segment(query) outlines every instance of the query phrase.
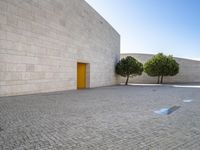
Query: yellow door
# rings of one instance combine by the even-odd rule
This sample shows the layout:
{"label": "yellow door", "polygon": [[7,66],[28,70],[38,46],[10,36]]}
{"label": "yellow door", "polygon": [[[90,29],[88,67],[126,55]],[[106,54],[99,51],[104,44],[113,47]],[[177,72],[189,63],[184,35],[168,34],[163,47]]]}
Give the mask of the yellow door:
{"label": "yellow door", "polygon": [[78,63],[77,66],[77,89],[82,89],[86,88],[86,64],[82,63]]}

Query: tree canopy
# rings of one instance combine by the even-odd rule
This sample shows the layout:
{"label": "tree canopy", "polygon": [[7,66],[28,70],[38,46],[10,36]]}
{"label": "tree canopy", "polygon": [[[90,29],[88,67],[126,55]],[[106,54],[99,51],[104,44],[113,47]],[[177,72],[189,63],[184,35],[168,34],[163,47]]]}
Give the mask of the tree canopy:
{"label": "tree canopy", "polygon": [[116,68],[116,73],[124,77],[126,77],[126,80],[125,85],[129,84],[128,83],[129,77],[138,76],[136,75],[141,75],[143,71],[143,64],[138,61],[133,57],[132,56],[128,56],[125,58],[123,58],[117,63]]}
{"label": "tree canopy", "polygon": [[163,83],[163,80],[164,76],[173,76],[179,73],[179,65],[176,61],[171,55],[167,56],[162,53],[158,53],[158,54],[154,56],[144,64],[144,70],[148,75],[153,77],[157,76],[158,78],[157,84],[158,83]]}

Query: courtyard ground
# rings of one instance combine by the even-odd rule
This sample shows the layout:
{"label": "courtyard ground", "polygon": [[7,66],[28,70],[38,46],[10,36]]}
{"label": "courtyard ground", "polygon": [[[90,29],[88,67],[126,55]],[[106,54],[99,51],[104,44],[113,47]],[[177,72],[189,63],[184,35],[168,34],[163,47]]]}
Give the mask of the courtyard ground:
{"label": "courtyard ground", "polygon": [[[22,96],[6,97],[0,98],[0,150],[80,150],[169,150],[175,149],[186,150],[200,150],[200,86],[168,85],[161,86],[151,85],[133,85],[131,86],[114,86],[90,89],[83,90],[31,95]],[[181,107],[169,115],[159,115],[153,112],[165,107],[171,107],[176,105]],[[193,99],[191,103],[184,103],[183,100]]]}

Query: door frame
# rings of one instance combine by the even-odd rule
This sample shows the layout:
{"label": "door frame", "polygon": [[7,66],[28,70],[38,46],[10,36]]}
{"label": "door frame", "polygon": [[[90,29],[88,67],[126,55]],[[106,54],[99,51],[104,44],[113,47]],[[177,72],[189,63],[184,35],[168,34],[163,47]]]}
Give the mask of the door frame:
{"label": "door frame", "polygon": [[[76,64],[77,68],[75,69],[77,69],[76,73],[78,72],[78,64],[85,64],[86,66],[86,71],[85,74],[86,72],[85,79],[86,81],[85,82],[86,86],[85,84],[85,89],[88,88],[90,88],[90,64],[88,62],[82,61],[77,61],[77,66]],[[78,74],[76,74],[76,78],[76,80],[77,80]],[[76,87],[78,90],[78,87],[76,83]],[[77,81],[75,82],[77,83],[79,81]]]}

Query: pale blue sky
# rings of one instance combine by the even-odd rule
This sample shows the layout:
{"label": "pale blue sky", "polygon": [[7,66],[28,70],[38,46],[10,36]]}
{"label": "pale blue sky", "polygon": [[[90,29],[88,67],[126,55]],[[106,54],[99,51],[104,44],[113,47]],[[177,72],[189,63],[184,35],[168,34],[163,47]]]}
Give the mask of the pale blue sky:
{"label": "pale blue sky", "polygon": [[179,57],[196,59],[200,60],[200,0],[85,0],[94,8],[117,30],[121,36],[121,53],[147,53],[154,54],[160,52],[167,54],[171,54],[174,56]]}

